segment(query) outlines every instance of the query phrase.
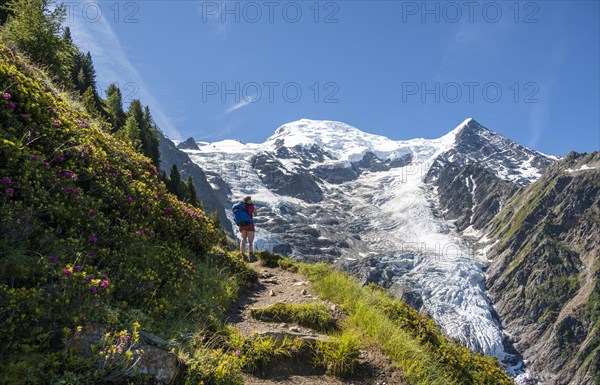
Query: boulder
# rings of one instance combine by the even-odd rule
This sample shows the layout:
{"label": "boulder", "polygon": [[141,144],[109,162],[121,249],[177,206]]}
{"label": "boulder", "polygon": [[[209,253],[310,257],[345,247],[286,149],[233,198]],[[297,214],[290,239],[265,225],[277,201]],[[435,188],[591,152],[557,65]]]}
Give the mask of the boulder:
{"label": "boulder", "polygon": [[179,372],[179,363],[177,357],[174,353],[165,350],[151,345],[144,344],[139,346],[143,353],[140,358],[134,369],[140,373],[149,377],[159,384],[171,384]]}
{"label": "boulder", "polygon": [[[176,355],[162,348],[153,345],[166,346],[167,342],[163,339],[150,333],[140,331],[140,340],[143,342],[131,347],[131,351],[141,350],[141,355],[138,360],[132,368],[129,375],[133,378],[136,374],[140,373],[149,377],[152,383],[159,384],[171,384],[179,372],[179,363]],[[92,356],[92,347],[96,345],[101,346],[108,331],[104,325],[96,323],[86,323],[81,330],[76,332],[69,346],[74,355],[80,358],[88,358]]]}

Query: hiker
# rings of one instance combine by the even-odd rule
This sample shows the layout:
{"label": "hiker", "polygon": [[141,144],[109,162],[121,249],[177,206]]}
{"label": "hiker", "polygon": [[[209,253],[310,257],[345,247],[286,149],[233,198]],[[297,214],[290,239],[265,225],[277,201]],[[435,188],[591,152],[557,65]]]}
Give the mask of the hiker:
{"label": "hiker", "polygon": [[247,260],[253,263],[256,259],[253,252],[253,245],[255,230],[254,220],[253,218],[256,212],[251,196],[245,196],[241,201],[232,206],[235,221],[239,228],[241,234],[240,253],[245,260],[245,255],[246,241],[248,244],[248,248],[249,254]]}

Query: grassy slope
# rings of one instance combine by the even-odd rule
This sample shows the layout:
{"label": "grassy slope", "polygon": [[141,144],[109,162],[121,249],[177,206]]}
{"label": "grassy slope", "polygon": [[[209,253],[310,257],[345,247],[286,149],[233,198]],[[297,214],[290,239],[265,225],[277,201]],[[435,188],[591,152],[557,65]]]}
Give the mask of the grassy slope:
{"label": "grassy slope", "polygon": [[348,322],[342,328],[359,334],[368,341],[378,343],[413,384],[512,384],[512,380],[502,371],[496,359],[474,353],[443,335],[433,321],[402,302],[389,296],[383,289],[375,286],[361,286],[357,280],[346,275],[325,264],[306,265],[295,262],[289,259],[280,259],[275,255],[260,252],[259,259],[266,265],[273,266],[276,262],[283,268],[298,271],[306,275],[313,285],[313,289],[322,299],[326,299],[340,305],[349,315]]}
{"label": "grassy slope", "polygon": [[[115,332],[141,324],[141,328],[168,338],[201,329],[218,329],[225,308],[235,296],[247,267],[216,248],[222,241],[222,234],[203,213],[177,200],[158,181],[155,168],[129,145],[114,138],[105,122],[92,120],[71,96],[56,89],[44,73],[0,43],[0,83],[4,91],[0,96],[0,298],[0,383],[97,383],[125,367],[109,360],[105,367],[99,369],[94,363],[77,361],[66,348],[76,328],[90,322],[100,322]],[[176,346],[183,351],[191,344],[186,342]]]}

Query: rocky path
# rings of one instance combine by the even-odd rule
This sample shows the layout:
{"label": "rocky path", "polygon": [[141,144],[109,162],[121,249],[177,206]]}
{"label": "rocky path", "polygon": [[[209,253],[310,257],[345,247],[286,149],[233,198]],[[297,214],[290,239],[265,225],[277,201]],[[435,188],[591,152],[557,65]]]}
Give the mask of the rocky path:
{"label": "rocky path", "polygon": [[[257,321],[250,316],[250,309],[266,307],[276,303],[300,304],[318,301],[324,303],[335,313],[342,317],[342,312],[333,304],[319,299],[312,293],[310,285],[301,275],[277,268],[267,268],[255,263],[253,267],[259,274],[260,278],[258,283],[240,295],[240,300],[233,306],[229,315],[229,322],[245,336],[250,336],[254,334],[282,334],[294,336],[301,338],[328,338],[314,330],[287,323]],[[339,378],[325,374],[322,370],[316,369],[308,362],[280,363],[275,365],[263,376],[245,375],[245,384],[250,385],[272,385],[279,384],[302,385],[379,385],[406,384],[400,371],[393,366],[389,360],[377,346],[370,346],[360,351],[359,367],[355,374],[348,378]]]}

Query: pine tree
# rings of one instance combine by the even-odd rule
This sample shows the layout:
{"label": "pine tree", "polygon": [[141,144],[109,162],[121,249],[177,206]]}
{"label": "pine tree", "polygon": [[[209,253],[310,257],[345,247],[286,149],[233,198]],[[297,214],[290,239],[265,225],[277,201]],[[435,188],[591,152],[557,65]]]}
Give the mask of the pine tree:
{"label": "pine tree", "polygon": [[21,51],[27,54],[35,62],[46,67],[49,73],[65,86],[70,86],[70,76],[72,65],[72,59],[70,48],[62,38],[62,23],[66,15],[66,7],[62,4],[56,4],[54,0],[13,0],[6,5],[5,13],[8,17],[1,30],[0,36]]}
{"label": "pine tree", "polygon": [[218,229],[220,226],[220,218],[218,210],[215,210],[211,212],[209,218]]}
{"label": "pine tree", "polygon": [[[74,45],[70,28],[68,26],[64,28],[62,37],[64,42],[69,42]],[[1,3],[2,0],[0,0]]]}
{"label": "pine tree", "polygon": [[196,192],[196,188],[193,182],[192,176],[191,175],[187,177],[186,184],[186,185],[188,201],[192,206],[197,207],[198,207],[198,202],[199,200]]}
{"label": "pine tree", "polygon": [[96,87],[96,75],[92,58],[90,52],[84,54],[80,51],[73,59],[73,63],[72,80],[76,88],[81,95],[89,88],[91,87],[97,99],[99,99]]}
{"label": "pine tree", "polygon": [[5,23],[10,13],[10,11],[9,10],[5,8],[8,3],[11,0],[0,0],[0,25]]}
{"label": "pine tree", "polygon": [[[84,76],[82,70],[82,63],[83,57],[81,53],[77,49],[77,53],[72,57],[71,78],[72,87],[81,94],[80,85],[80,78],[83,80]],[[82,72],[80,77],[80,71]]]}
{"label": "pine tree", "polygon": [[123,109],[122,100],[122,95],[120,89],[112,82],[108,87],[105,92],[107,98],[105,103],[108,116],[111,123],[113,127],[113,132],[116,132],[123,128],[126,119],[126,115]]}
{"label": "pine tree", "polygon": [[182,201],[187,202],[189,201],[189,199],[187,187],[186,183],[182,180],[181,179],[180,184],[178,190],[177,198]]}
{"label": "pine tree", "polygon": [[163,182],[166,185],[164,186],[168,186],[168,180],[169,180],[167,175],[165,171],[163,170],[159,170],[158,177],[159,181]]}
{"label": "pine tree", "polygon": [[133,117],[136,121],[138,123],[138,127],[140,127],[140,129],[144,121],[144,115],[142,107],[142,105],[139,99],[134,99],[130,104],[127,113],[127,118]]}
{"label": "pine tree", "polygon": [[[158,128],[153,120],[148,107],[142,108],[141,100],[135,99],[130,104],[127,114],[127,118],[125,124],[125,129],[126,133],[119,136],[133,142],[141,153],[147,156],[155,166],[159,167],[160,158],[158,134]],[[117,94],[115,90],[110,96]],[[179,187],[175,187],[175,190],[180,191]],[[137,134],[135,141],[133,135]]]}
{"label": "pine tree", "polygon": [[80,67],[76,77],[75,86],[80,95],[83,95],[88,88],[86,78],[85,72],[83,68],[84,67]]}
{"label": "pine tree", "polygon": [[71,31],[69,27],[65,27],[63,31],[62,39],[63,43],[65,46],[65,50],[72,61],[72,66],[74,66],[74,61],[77,56],[78,56],[79,52],[79,50],[73,41]]}
{"label": "pine tree", "polygon": [[140,130],[138,121],[136,119],[135,115],[131,114],[133,115],[128,116],[123,129],[122,132],[121,138],[129,142],[137,149],[141,148],[141,143],[139,139],[140,135]]}
{"label": "pine tree", "polygon": [[99,117],[100,113],[97,108],[97,101],[91,86],[82,94],[81,101],[86,110],[91,116],[95,117]]}
{"label": "pine tree", "polygon": [[160,161],[159,143],[158,136],[158,128],[151,115],[150,110],[147,105],[144,110],[144,117],[143,130],[141,139],[143,144],[143,150],[144,154],[150,158],[154,166],[159,167]]}
{"label": "pine tree", "polygon": [[96,78],[96,72],[93,63],[92,57],[90,52],[88,51],[85,56],[85,60],[83,62],[83,70],[85,71],[86,79],[86,86],[92,88],[96,96],[98,97]]}
{"label": "pine tree", "polygon": [[170,192],[177,196],[180,196],[181,194],[179,190],[180,189],[181,179],[180,174],[178,170],[176,165],[174,164],[171,169],[171,170],[167,187]]}

